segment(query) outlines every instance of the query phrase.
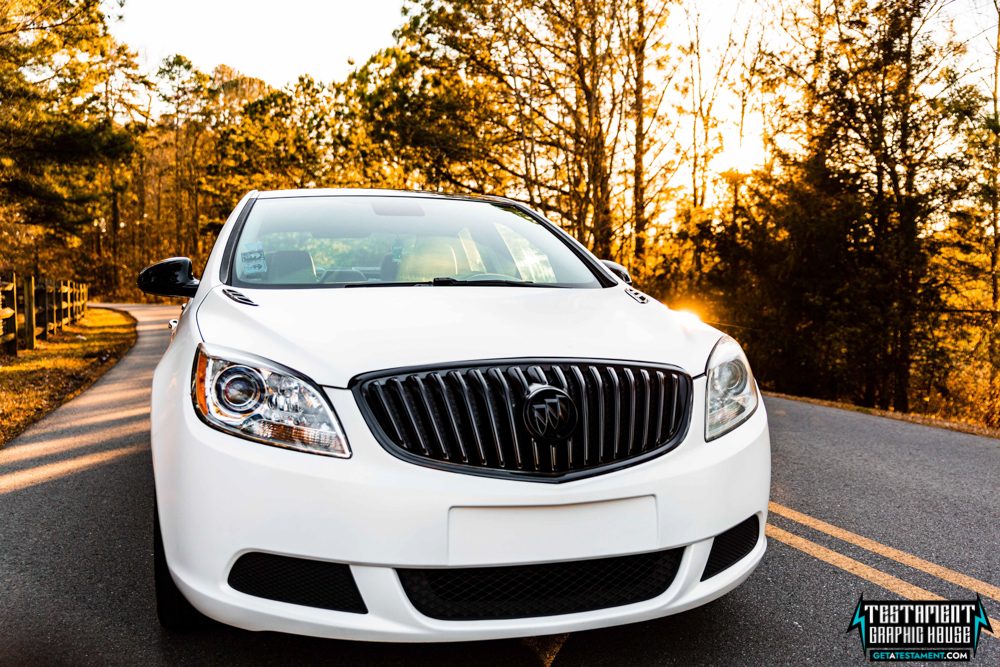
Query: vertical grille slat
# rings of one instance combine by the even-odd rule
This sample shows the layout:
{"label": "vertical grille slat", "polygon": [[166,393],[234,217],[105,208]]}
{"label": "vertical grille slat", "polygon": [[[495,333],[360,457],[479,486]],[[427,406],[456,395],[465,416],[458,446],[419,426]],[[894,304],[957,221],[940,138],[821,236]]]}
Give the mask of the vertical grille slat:
{"label": "vertical grille slat", "polygon": [[607,369],[611,383],[613,399],[612,419],[613,427],[613,439],[612,460],[617,460],[619,451],[621,411],[620,380],[617,372],[614,367],[609,366]]}
{"label": "vertical grille slat", "polygon": [[438,445],[440,451],[444,460],[450,460],[450,454],[447,446],[438,426],[438,421],[431,405],[431,400],[423,381],[419,376],[414,376],[414,381],[416,385],[430,425]]}
{"label": "vertical grille slat", "polygon": [[423,436],[418,422],[416,416],[407,399],[407,393],[400,378],[392,378],[393,385],[397,392],[412,429],[416,435],[418,443],[425,456],[429,456],[430,453]]}
{"label": "vertical grille slat", "polygon": [[659,398],[659,406],[657,416],[657,425],[654,438],[657,442],[662,439],[662,425],[665,409],[665,374],[661,371],[657,371],[658,385],[659,390],[658,394]]}
{"label": "vertical grille slat", "polygon": [[517,424],[515,423],[514,412],[515,402],[509,386],[502,372],[497,368],[492,368],[490,373],[499,383],[503,391],[505,400],[504,401],[508,422],[513,443],[513,448],[516,466],[519,471],[523,468],[521,457],[520,447]]}
{"label": "vertical grille slat", "polygon": [[670,404],[671,406],[671,413],[670,430],[667,437],[673,436],[677,429],[680,412],[677,405],[679,389],[679,382],[677,378],[672,378],[672,389],[673,399]]}
{"label": "vertical grille slat", "polygon": [[[556,377],[558,387],[570,394],[570,387],[563,371],[558,365],[553,365],[552,369]],[[569,469],[573,469],[573,441],[571,437],[567,442],[567,465]],[[555,459],[553,459],[553,470],[556,469]]]}
{"label": "vertical grille slat", "polygon": [[595,391],[597,399],[597,405],[598,427],[597,431],[598,437],[597,445],[598,457],[598,462],[604,462],[604,456],[605,422],[604,395],[603,383],[600,372],[595,366],[590,366],[590,370],[595,384]]}
{"label": "vertical grille slat", "polygon": [[405,440],[402,434],[402,428],[397,422],[390,407],[388,399],[385,395],[384,391],[383,384],[379,382],[374,382],[372,391],[378,399],[380,407],[385,413],[388,418],[388,424],[393,429],[389,437],[394,437],[394,441],[405,447]]}
{"label": "vertical grille slat", "polygon": [[[529,392],[529,384],[521,368],[515,366],[510,369],[521,385],[522,395],[526,397]],[[539,472],[540,468],[540,455],[537,442],[532,437],[530,443],[533,457],[534,469]]]}
{"label": "vertical grille slat", "polygon": [[497,419],[494,410],[491,399],[489,386],[487,380],[477,368],[470,372],[472,376],[478,383],[483,393],[483,397],[486,407],[486,413],[488,417],[489,424],[494,443],[500,469],[506,467],[503,455],[501,440],[498,429]]}
{"label": "vertical grille slat", "polygon": [[468,387],[462,375],[456,371],[452,371],[448,373],[448,377],[453,377],[458,385],[462,396],[471,428],[472,435],[479,455],[481,465],[486,466],[488,463],[484,447],[475,418],[472,398]]}
{"label": "vertical grille slat", "polygon": [[644,392],[643,433],[640,451],[645,451],[648,441],[649,424],[651,419],[650,406],[651,403],[650,398],[651,388],[649,372],[645,369],[641,369],[640,373],[643,380]]}
{"label": "vertical grille slat", "polygon": [[[691,377],[675,367],[637,362],[560,359],[551,360],[533,359],[471,363],[451,366],[392,370],[363,375],[350,383],[363,414],[381,445],[391,453],[410,462],[471,474],[513,477],[536,481],[564,481],[617,469],[667,452],[686,437],[690,421],[693,384]],[[529,390],[540,392],[529,402]]]}
{"label": "vertical grille slat", "polygon": [[630,368],[625,368],[624,372],[628,380],[630,401],[629,402],[629,433],[627,454],[631,456],[633,448],[635,436],[636,402],[636,385],[634,376]]}
{"label": "vertical grille slat", "polygon": [[468,463],[469,459],[467,451],[463,441],[460,428],[452,407],[446,383],[439,373],[434,373],[430,375],[434,380],[441,394],[444,406],[455,442],[459,450],[459,454],[463,463]]}
{"label": "vertical grille slat", "polygon": [[583,467],[588,466],[590,460],[589,456],[590,452],[589,443],[589,414],[590,414],[587,397],[587,389],[585,380],[583,374],[578,366],[574,365],[570,367],[577,382],[579,393],[579,399],[578,408],[580,409],[582,425]]}

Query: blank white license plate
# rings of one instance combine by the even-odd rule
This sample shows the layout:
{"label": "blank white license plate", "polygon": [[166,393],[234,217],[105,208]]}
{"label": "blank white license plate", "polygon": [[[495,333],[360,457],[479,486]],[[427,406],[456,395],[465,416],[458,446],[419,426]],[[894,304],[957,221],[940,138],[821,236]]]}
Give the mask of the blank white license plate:
{"label": "blank white license plate", "polygon": [[652,495],[618,500],[555,506],[492,507],[453,507],[449,513],[449,565],[478,565],[538,562],[592,558],[625,553],[655,550],[658,546],[657,514],[656,501]]}

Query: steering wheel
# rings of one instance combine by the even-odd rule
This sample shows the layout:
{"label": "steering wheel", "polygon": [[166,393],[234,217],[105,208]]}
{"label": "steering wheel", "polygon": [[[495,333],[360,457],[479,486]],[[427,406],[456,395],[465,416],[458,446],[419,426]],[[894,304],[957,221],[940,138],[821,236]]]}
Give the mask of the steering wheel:
{"label": "steering wheel", "polygon": [[[353,270],[346,269],[331,268],[325,270],[324,274],[318,279],[318,283],[323,284],[330,283],[337,273],[342,273],[351,271]],[[367,276],[364,280],[338,281],[341,282],[367,282]],[[354,270],[355,272],[364,276],[363,272]]]}

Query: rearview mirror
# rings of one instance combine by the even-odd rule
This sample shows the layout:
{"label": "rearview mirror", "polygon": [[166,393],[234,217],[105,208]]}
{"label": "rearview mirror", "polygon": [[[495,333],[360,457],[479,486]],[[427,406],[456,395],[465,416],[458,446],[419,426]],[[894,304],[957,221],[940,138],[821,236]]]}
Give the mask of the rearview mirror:
{"label": "rearview mirror", "polygon": [[138,287],[146,294],[171,297],[194,297],[201,282],[193,277],[193,265],[190,259],[183,257],[174,257],[149,266],[141,271],[137,280]]}
{"label": "rearview mirror", "polygon": [[633,281],[630,275],[625,267],[615,262],[608,260],[602,260],[602,262],[607,268],[627,285],[632,285]]}

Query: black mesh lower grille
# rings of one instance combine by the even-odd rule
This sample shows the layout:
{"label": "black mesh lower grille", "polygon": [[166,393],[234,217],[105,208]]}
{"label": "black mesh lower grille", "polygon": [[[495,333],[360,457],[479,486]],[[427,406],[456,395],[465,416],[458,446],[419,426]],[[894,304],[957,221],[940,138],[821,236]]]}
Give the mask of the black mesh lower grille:
{"label": "black mesh lower grille", "polygon": [[239,557],[229,574],[228,583],[235,590],[258,597],[305,606],[356,613],[367,613],[367,609],[361,597],[348,565],[303,559],[256,552],[252,552]]}
{"label": "black mesh lower grille", "polygon": [[759,536],[759,518],[755,515],[716,537],[715,537],[711,551],[701,580],[703,581],[719,573],[733,565],[751,552],[757,543]]}
{"label": "black mesh lower grille", "polygon": [[575,613],[631,604],[654,598],[667,590],[676,575],[684,548],[659,552],[581,561],[505,567],[428,569],[397,569],[406,594],[416,609],[428,617],[447,620],[477,620],[539,617]]}

